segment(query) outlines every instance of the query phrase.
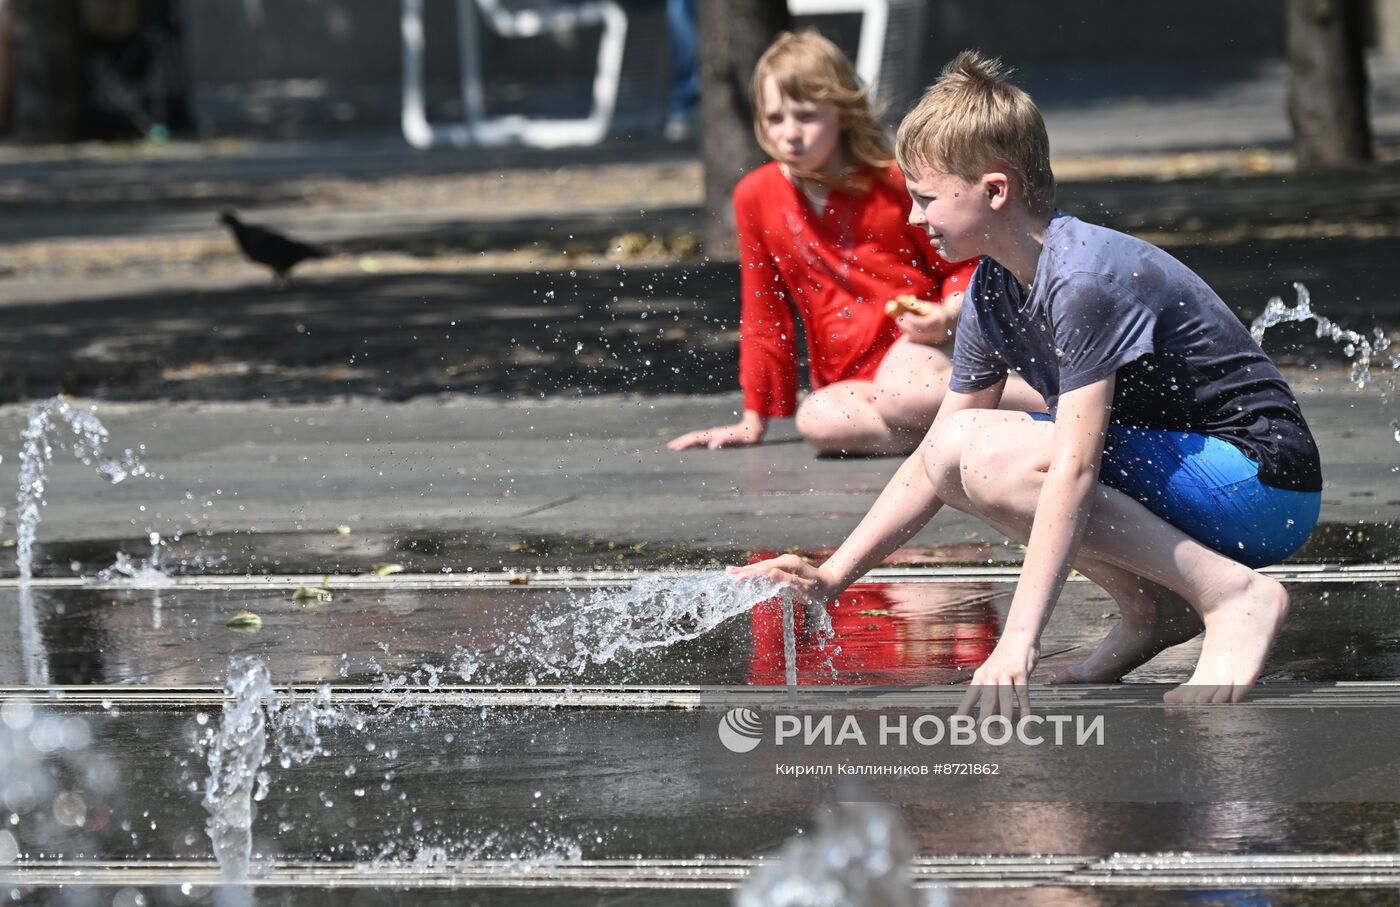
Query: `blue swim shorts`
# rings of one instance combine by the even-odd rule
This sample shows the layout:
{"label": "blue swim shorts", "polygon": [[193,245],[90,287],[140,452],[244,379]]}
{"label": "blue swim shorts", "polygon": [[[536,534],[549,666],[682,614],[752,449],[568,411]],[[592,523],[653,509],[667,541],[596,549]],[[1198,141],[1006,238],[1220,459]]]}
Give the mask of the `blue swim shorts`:
{"label": "blue swim shorts", "polygon": [[[1258,480],[1259,465],[1227,440],[1193,433],[1111,425],[1101,465],[1100,482],[1134,498],[1165,521],[1218,552],[1252,568],[1278,563],[1301,547],[1317,524],[1322,494],[1275,488]],[[1031,413],[1035,421],[1054,421],[1048,414]]]}

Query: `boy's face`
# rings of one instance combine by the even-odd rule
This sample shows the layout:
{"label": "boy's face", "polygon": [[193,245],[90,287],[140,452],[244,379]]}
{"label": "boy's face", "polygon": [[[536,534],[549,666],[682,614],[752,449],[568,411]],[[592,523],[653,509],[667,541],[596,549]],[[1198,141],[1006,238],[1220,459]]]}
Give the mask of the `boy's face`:
{"label": "boy's face", "polygon": [[984,254],[989,237],[988,223],[991,207],[981,184],[969,182],[955,176],[921,167],[915,174],[906,174],[907,187],[912,203],[908,220],[910,224],[925,231],[942,258],[951,262],[962,261]]}
{"label": "boy's face", "polygon": [[838,163],[836,153],[841,141],[842,128],[837,108],[830,102],[800,101],[783,94],[776,79],[770,76],[762,84],[763,109],[760,113],[764,131],[772,147],[778,150],[781,162],[809,172],[821,172],[830,164]]}

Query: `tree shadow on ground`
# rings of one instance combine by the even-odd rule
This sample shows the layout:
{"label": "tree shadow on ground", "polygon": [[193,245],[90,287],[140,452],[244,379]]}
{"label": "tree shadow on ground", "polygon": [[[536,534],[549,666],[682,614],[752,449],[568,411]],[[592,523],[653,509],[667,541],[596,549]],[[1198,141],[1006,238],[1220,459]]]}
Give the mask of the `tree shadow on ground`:
{"label": "tree shadow on ground", "polygon": [[737,386],[737,273],[732,265],[698,264],[618,270],[543,271],[536,273],[368,275],[300,280],[283,291],[266,284],[162,292],[7,307],[0,310],[0,400],[11,401],[63,392],[108,399],[159,398],[221,400],[275,399],[306,400],[352,394],[394,399],[451,391],[510,396],[621,392],[694,393],[727,391]]}
{"label": "tree shadow on ground", "polygon": [[[722,393],[736,389],[738,324],[737,267],[727,263],[693,263],[657,267],[500,273],[361,275],[302,279],[283,291],[266,284],[170,290],[0,307],[0,402],[23,400],[63,392],[105,399],[312,400],[359,394],[394,400],[449,391],[506,397],[612,393]],[[1213,285],[1246,323],[1275,295],[1292,302],[1291,281],[1308,283],[1318,312],[1360,332],[1400,323],[1400,239],[1336,239],[1175,245],[1170,251]],[[1310,331],[1294,328],[1271,333],[1265,349],[1288,363],[1345,363],[1334,343],[1314,340]]]}

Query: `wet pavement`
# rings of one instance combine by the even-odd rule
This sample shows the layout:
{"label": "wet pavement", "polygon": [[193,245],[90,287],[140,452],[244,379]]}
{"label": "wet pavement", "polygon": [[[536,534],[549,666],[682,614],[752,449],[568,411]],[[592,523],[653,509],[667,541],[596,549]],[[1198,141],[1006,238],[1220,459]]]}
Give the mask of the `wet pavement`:
{"label": "wet pavement", "polygon": [[[411,562],[415,569],[698,566],[753,551],[832,549],[851,531],[898,464],[892,459],[818,459],[781,420],[763,445],[740,450],[669,452],[663,443],[681,432],[734,418],[737,395],[692,397],[611,395],[593,398],[492,401],[453,396],[394,404],[363,400],[297,405],[98,403],[97,413],[111,431],[111,449],[139,448],[153,475],[110,486],[62,451],[55,457],[38,543],[103,542],[43,556],[60,573],[93,572],[110,564],[120,546],[137,558],[149,555],[149,532],[173,541],[169,555],[214,572],[359,572],[372,562]],[[1400,454],[1390,423],[1399,415],[1379,382],[1358,392],[1338,365],[1289,372],[1322,450],[1326,481],[1322,521],[1329,526],[1313,556],[1326,560],[1384,561],[1397,547],[1390,523],[1400,499],[1395,480]],[[1019,560],[1019,552],[972,519],[946,511],[910,543],[917,550],[946,549],[948,559]],[[0,443],[15,451],[28,410],[0,408]],[[14,527],[13,508],[2,526]]]}
{"label": "wet pavement", "polygon": [[[418,588],[388,578],[346,589],[330,583],[328,600],[306,600],[291,583],[252,583],[236,588],[71,588],[34,591],[31,605],[18,600],[13,590],[0,591],[0,606],[11,612],[33,606],[50,683],[165,686],[220,685],[232,655],[255,655],[264,661],[276,682],[291,684],[423,685],[438,681],[518,685],[565,682],[586,685],[770,685],[784,683],[782,612],[776,600],[726,620],[715,631],[659,649],[620,653],[618,660],[560,671],[568,652],[551,662],[542,650],[551,643],[538,628],[608,594],[609,588],[500,586],[451,590]],[[797,614],[798,678],[801,685],[935,685],[962,682],[989,655],[999,637],[1013,582],[909,581],[860,584],[829,607],[832,637],[824,642],[811,615]],[[1293,609],[1262,676],[1269,682],[1381,681],[1400,678],[1400,616],[1394,605],[1400,570],[1387,581],[1289,581]],[[1041,673],[1072,665],[1090,651],[1118,618],[1113,601],[1088,582],[1069,585],[1043,638]],[[1200,646],[1190,642],[1167,651],[1127,677],[1128,682],[1181,683],[1189,676]],[[0,651],[0,686],[27,683],[19,638],[11,638]],[[644,601],[634,619],[656,640],[686,633],[684,624],[651,619]],[[244,610],[259,615],[262,627],[252,634],[225,625]]]}
{"label": "wet pavement", "polygon": [[[851,716],[865,724],[952,714],[971,669],[992,650],[1012,592],[1013,569],[930,564],[888,568],[829,607],[830,637],[818,638],[814,614],[796,613],[797,692],[783,688],[782,612],[774,601],[735,615],[701,637],[547,675],[541,664],[563,665],[548,633],[624,582],[571,572],[516,585],[522,574],[331,577],[329,601],[296,599],[297,577],[192,575],[157,590],[52,580],[21,596],[6,590],[4,608],[34,611],[49,687],[32,687],[17,673],[36,653],[0,648],[0,707],[9,766],[31,766],[23,789],[6,789],[15,818],[0,840],[23,857],[0,865],[0,879],[25,889],[63,881],[91,894],[137,885],[160,903],[176,903],[177,880],[194,892],[215,881],[200,799],[231,656],[253,656],[266,665],[288,716],[325,694],[310,724],[268,720],[268,782],[251,834],[257,902],[378,901],[370,888],[468,885],[486,903],[515,903],[524,880],[606,903],[630,890],[695,904],[740,882],[756,859],[809,826],[813,810],[837,796],[895,802],[914,834],[917,873],[937,903],[1000,903],[978,886],[1039,885],[1030,903],[1119,903],[1114,886],[1185,885],[1156,904],[1267,888],[1271,903],[1308,903],[1330,887],[1367,888],[1397,883],[1400,792],[1393,784],[1400,698],[1400,619],[1393,614],[1400,569],[1372,563],[1363,582],[1332,568],[1296,565],[1287,576],[1294,608],[1255,696],[1239,708],[1164,709],[1160,694],[1188,676],[1196,645],[1173,648],[1116,686],[1035,687],[1037,713],[1106,720],[1107,746],[923,748],[769,744],[746,756],[723,750],[714,728],[731,708],[752,708],[768,723],[785,714]],[[1113,621],[1111,602],[1086,582],[1071,582],[1044,638],[1045,669],[1064,665],[1094,645]],[[839,779],[783,776],[776,766],[818,766],[831,761],[867,764],[995,763],[999,778],[864,778],[855,789]],[[684,635],[686,624],[648,623],[666,610],[636,599],[631,622],[652,640]],[[255,633],[225,625],[244,609],[262,618]],[[45,795],[32,766],[39,764],[63,793]]]}
{"label": "wet pavement", "polygon": [[[292,712],[324,684],[339,718],[322,712],[313,755],[302,763],[282,724],[268,727],[268,791],[251,829],[258,900],[376,903],[382,886],[470,885],[483,902],[515,903],[520,879],[601,903],[649,898],[714,903],[784,840],[811,826],[813,808],[845,794],[833,779],[778,776],[776,764],[816,765],[833,754],[819,747],[779,758],[769,742],[749,761],[719,747],[716,725],[737,707],[771,722],[784,712],[849,714],[862,721],[951,714],[973,669],[996,644],[1022,551],[957,514],[936,520],[883,569],[830,608],[831,638],[820,639],[816,614],[795,614],[798,693],[785,691],[781,607],[769,601],[695,633],[696,615],[641,599],[611,598],[629,638],[679,642],[578,661],[601,637],[580,628],[591,604],[658,570],[703,570],[794,547],[819,557],[849,531],[897,463],[888,459],[816,459],[788,433],[749,451],[668,453],[661,443],[680,429],[721,419],[732,397],[605,397],[508,403],[451,398],[394,405],[358,400],[333,405],[99,404],[114,448],[137,447],[154,475],[110,486],[59,449],[51,471],[32,590],[0,578],[0,606],[21,617],[0,650],[0,699],[12,764],[47,767],[51,791],[28,775],[35,806],[9,788],[14,821],[0,840],[0,880],[27,890],[65,882],[107,902],[138,887],[156,902],[214,902],[234,890],[164,887],[208,884],[213,870],[201,796],[231,657],[259,658]],[[1035,688],[1038,711],[1105,715],[1111,744],[1099,751],[936,751],[951,763],[997,762],[1000,779],[874,778],[859,796],[897,803],[914,836],[933,903],[995,903],[1000,894],[969,886],[1038,884],[1031,903],[1136,903],[1137,886],[1184,885],[1158,902],[1255,895],[1306,904],[1336,884],[1363,898],[1400,877],[1394,865],[1400,792],[1393,784],[1400,668],[1400,535],[1387,520],[1396,507],[1394,413],[1377,388],[1357,392],[1335,368],[1292,372],[1329,464],[1323,526],[1307,549],[1274,571],[1289,587],[1294,607],[1251,704],[1215,715],[1163,708],[1161,693],[1187,678],[1199,644],[1175,647],[1112,687]],[[1090,584],[1071,581],[1044,638],[1044,671],[1074,663],[1114,625],[1113,604]],[[131,573],[152,555],[149,532],[160,534],[161,589],[97,575],[124,551]],[[865,763],[926,764],[931,756],[869,747]],[[0,411],[0,432],[16,441],[24,409]],[[1238,862],[1165,864],[1189,851]],[[259,616],[253,633],[227,626],[243,611]]]}

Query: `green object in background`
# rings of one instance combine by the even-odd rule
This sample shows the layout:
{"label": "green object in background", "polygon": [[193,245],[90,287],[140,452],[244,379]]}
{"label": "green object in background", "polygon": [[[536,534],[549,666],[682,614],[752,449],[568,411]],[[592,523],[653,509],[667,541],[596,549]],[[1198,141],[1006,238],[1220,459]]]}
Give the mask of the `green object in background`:
{"label": "green object in background", "polygon": [[252,612],[242,611],[237,614],[227,622],[227,628],[250,632],[254,632],[261,628],[262,624],[261,618]]}

